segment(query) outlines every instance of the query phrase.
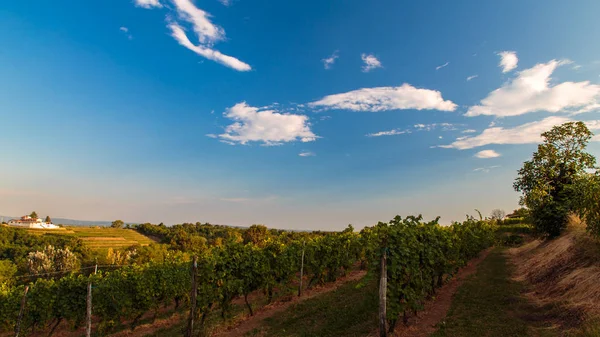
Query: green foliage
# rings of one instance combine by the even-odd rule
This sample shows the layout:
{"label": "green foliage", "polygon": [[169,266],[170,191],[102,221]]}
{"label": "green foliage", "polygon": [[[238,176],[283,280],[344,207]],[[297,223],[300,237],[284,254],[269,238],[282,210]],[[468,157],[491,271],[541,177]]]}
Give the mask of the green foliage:
{"label": "green foliage", "polygon": [[585,222],[589,231],[597,236],[600,236],[600,173],[598,172],[592,174],[587,174],[583,176],[576,182],[574,190],[577,192],[577,204],[578,205],[577,212],[579,215]]}
{"label": "green foliage", "polygon": [[37,219],[38,217],[37,213],[34,211],[32,212],[31,212],[29,216],[34,219]]}
{"label": "green foliage", "polygon": [[111,228],[117,228],[119,229],[123,227],[124,226],[124,222],[121,220],[116,220],[111,223]]}
{"label": "green foliage", "polygon": [[45,221],[47,223],[52,223],[52,221],[50,217],[48,216],[46,216]]}
{"label": "green foliage", "polygon": [[51,273],[65,271],[72,271],[79,268],[80,262],[74,253],[70,251],[69,247],[61,248],[56,248],[53,246],[49,245],[42,251],[30,252],[27,257],[27,264],[29,273],[34,274]]}
{"label": "green foliage", "polygon": [[48,246],[52,246],[56,249],[63,249],[68,248],[80,261],[85,262],[91,259],[90,251],[81,240],[75,237],[57,234],[36,235],[29,233],[26,229],[5,227],[0,227],[0,259],[10,260],[17,265],[20,274],[24,274],[29,273],[28,268],[28,256],[29,252],[42,251]]}
{"label": "green foliage", "polygon": [[531,160],[524,163],[513,186],[516,191],[523,193],[521,203],[527,206],[531,211],[534,225],[540,233],[544,233],[551,237],[558,236],[566,226],[568,213],[576,210],[577,206],[574,202],[576,198],[575,184],[581,176],[585,174],[585,170],[594,169],[596,162],[594,157],[585,151],[588,142],[591,138],[592,134],[583,122],[568,122],[543,133],[543,143],[539,145]]}
{"label": "green foliage", "polygon": [[270,236],[270,234],[266,226],[262,225],[251,225],[248,229],[244,231],[243,237],[244,243],[252,243],[256,245],[263,245]]}
{"label": "green foliage", "polygon": [[379,274],[379,264],[382,254],[387,254],[387,273],[388,283],[387,294],[388,302],[387,315],[390,322],[390,330],[394,329],[396,321],[400,314],[410,311],[421,310],[427,296],[434,294],[436,288],[442,285],[443,280],[446,275],[452,275],[469,260],[474,257],[481,251],[494,243],[494,227],[486,221],[469,220],[463,223],[455,223],[447,227],[440,226],[436,220],[426,223],[422,222],[422,217],[410,216],[404,219],[398,216],[388,223],[380,223],[371,230],[362,232],[366,238],[368,255],[371,260],[371,273]]}
{"label": "green foliage", "polygon": [[2,284],[11,281],[12,277],[17,273],[17,268],[16,264],[15,264],[9,260],[0,260],[0,284]]}

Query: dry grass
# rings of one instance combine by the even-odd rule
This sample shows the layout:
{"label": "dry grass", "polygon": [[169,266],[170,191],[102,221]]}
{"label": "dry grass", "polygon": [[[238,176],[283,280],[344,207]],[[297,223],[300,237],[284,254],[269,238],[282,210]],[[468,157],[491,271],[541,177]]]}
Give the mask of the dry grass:
{"label": "dry grass", "polygon": [[568,229],[565,234],[553,240],[547,241],[535,240],[521,247],[508,250],[516,266],[515,279],[519,281],[525,281],[532,286],[528,297],[542,305],[549,305],[558,303],[573,314],[572,319],[583,319],[589,317],[600,317],[600,264],[600,244],[597,239],[589,236],[585,231],[585,227],[577,217],[571,217]]}

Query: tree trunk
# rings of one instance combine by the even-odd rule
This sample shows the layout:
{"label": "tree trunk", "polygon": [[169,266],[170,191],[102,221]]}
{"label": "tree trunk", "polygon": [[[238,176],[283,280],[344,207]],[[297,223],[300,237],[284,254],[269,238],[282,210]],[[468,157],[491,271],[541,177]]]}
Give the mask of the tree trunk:
{"label": "tree trunk", "polygon": [[251,317],[252,315],[253,317],[253,311],[251,306],[248,300],[248,294],[244,294],[244,297],[245,303],[249,311]]}

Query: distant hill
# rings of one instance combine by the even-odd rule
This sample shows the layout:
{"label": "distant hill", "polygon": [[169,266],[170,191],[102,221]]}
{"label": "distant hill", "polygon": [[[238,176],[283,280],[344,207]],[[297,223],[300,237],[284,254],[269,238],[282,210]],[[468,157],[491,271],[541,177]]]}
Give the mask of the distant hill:
{"label": "distant hill", "polygon": [[[53,223],[58,225],[59,224],[70,226],[110,226],[112,222],[110,221],[94,221],[80,220],[61,218],[51,218]],[[5,221],[12,219],[17,219],[21,217],[7,216],[0,216]]]}

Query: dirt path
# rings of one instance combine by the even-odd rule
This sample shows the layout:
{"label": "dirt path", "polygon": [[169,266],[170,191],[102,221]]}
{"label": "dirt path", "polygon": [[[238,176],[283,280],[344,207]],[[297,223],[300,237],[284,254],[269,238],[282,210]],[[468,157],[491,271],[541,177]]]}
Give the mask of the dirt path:
{"label": "dirt path", "polygon": [[263,307],[255,312],[253,316],[245,316],[233,326],[228,327],[227,330],[217,331],[213,333],[212,337],[235,337],[242,336],[248,332],[261,327],[263,324],[263,320],[285,310],[294,304],[334,290],[346,283],[352,281],[357,280],[365,276],[366,272],[364,271],[355,270],[351,272],[345,277],[340,278],[335,282],[327,284],[321,287],[316,287],[310,290],[305,290],[302,297],[295,297],[291,300],[286,302],[279,302]]}
{"label": "dirt path", "polygon": [[[425,337],[430,335],[436,331],[436,325],[446,317],[447,313],[450,308],[453,296],[467,277],[475,273],[479,264],[487,257],[491,250],[490,248],[480,254],[480,256],[472,260],[463,268],[462,268],[454,278],[437,290],[437,294],[434,300],[430,300],[425,303],[425,309],[421,311],[415,316],[410,317],[408,326],[405,326],[400,318],[394,333],[390,336],[415,337]],[[378,335],[376,331],[372,336]]]}

